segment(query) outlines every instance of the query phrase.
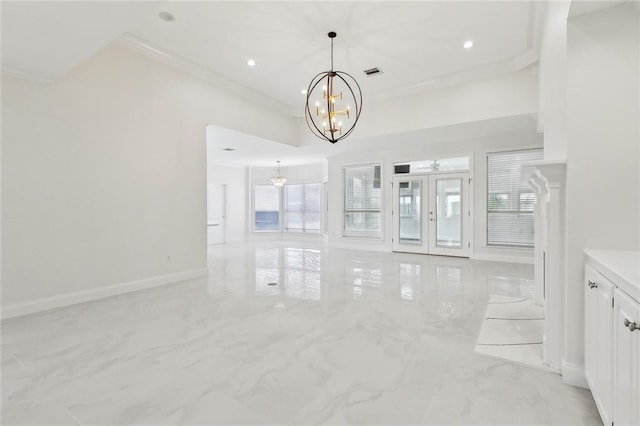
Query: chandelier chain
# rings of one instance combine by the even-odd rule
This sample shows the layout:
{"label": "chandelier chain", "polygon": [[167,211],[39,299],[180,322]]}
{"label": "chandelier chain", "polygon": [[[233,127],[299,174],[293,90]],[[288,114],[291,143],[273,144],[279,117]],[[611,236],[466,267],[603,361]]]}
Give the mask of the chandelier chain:
{"label": "chandelier chain", "polygon": [[331,70],[332,72],[334,68],[333,61],[334,57],[333,52],[333,38],[331,38]]}

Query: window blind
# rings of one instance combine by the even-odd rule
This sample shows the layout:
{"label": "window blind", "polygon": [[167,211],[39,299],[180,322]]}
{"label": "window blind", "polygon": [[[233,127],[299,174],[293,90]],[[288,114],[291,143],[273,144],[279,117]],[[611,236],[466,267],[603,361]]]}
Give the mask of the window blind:
{"label": "window blind", "polygon": [[535,203],[535,193],[527,184],[521,182],[521,171],[523,163],[543,159],[543,149],[531,149],[527,150],[493,153],[487,154],[487,245],[533,246],[534,240],[533,207]]}
{"label": "window blind", "polygon": [[254,188],[254,213],[255,211],[254,226],[256,231],[280,231],[280,193],[279,189],[273,185],[256,185]]}
{"label": "window blind", "polygon": [[382,217],[382,194],[380,181],[381,171],[380,165],[347,166],[344,170],[344,194],[345,198],[344,219],[344,236],[382,237],[381,221]]}
{"label": "window blind", "polygon": [[310,232],[320,232],[320,217],[321,213],[320,208],[320,183],[316,184],[297,184],[285,186],[285,231]]}

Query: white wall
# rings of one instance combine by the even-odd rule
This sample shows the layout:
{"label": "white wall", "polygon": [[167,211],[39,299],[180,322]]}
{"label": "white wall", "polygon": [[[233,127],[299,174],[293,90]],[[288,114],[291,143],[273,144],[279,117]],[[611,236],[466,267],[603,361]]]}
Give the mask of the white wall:
{"label": "white wall", "polygon": [[83,291],[90,291],[121,283],[206,268],[206,173],[205,130],[207,124],[214,124],[276,140],[294,142],[297,130],[290,118],[242,99],[233,94],[120,46],[111,45],[84,63],[58,82],[42,85],[2,76],[2,231],[2,306]]}
{"label": "white wall", "polygon": [[247,197],[246,167],[229,167],[208,163],[207,166],[207,184],[226,184],[227,212],[225,222],[226,227],[225,242],[245,241],[247,234],[247,207],[246,203]]}
{"label": "white wall", "polygon": [[567,156],[566,110],[567,104],[567,19],[569,11],[570,1],[558,1],[547,2],[543,36],[540,50],[539,85],[538,130],[544,133],[545,160],[564,160]]}
{"label": "white wall", "polygon": [[[287,184],[314,183],[322,182],[327,176],[327,161],[318,163],[292,166],[286,166],[282,161],[280,167],[281,175],[287,177]],[[277,175],[277,165],[275,162],[273,167],[251,167],[251,174],[252,184],[271,184],[270,178]]]}
{"label": "white wall", "polygon": [[584,294],[583,273],[583,248],[634,250],[640,249],[640,208],[639,159],[640,133],[639,124],[640,40],[640,11],[627,4],[569,19],[567,46],[567,119],[568,141],[566,210],[567,214],[566,234],[567,248],[566,282],[568,298],[566,316],[567,324],[565,360],[570,364],[583,365],[584,357],[583,298]]}
{"label": "white wall", "polygon": [[[537,147],[542,147],[542,136],[532,132],[506,135],[486,136],[455,141],[420,143],[422,139],[419,133],[413,133],[417,143],[412,146],[403,146],[399,147],[395,144],[396,136],[389,136],[387,142],[388,149],[349,153],[329,158],[329,242],[337,245],[391,252],[392,244],[391,240],[393,227],[391,214],[392,200],[391,181],[393,174],[393,163],[470,155],[473,161],[470,175],[472,179],[472,220],[473,226],[472,257],[490,260],[506,260],[532,263],[533,249],[486,247],[486,152]],[[343,167],[347,165],[382,163],[383,213],[383,239],[342,237],[344,200],[343,179]]]}
{"label": "white wall", "polygon": [[[338,144],[347,143],[356,139],[368,139],[372,137],[389,135],[478,121],[525,114],[533,114],[537,112],[538,95],[537,91],[538,83],[534,67],[529,67],[518,72],[508,73],[467,83],[447,86],[435,89],[415,88],[415,94],[399,97],[392,93],[380,100],[380,95],[364,99],[361,118],[351,136]],[[313,136],[309,131],[304,120],[299,120],[301,146],[327,143]]]}

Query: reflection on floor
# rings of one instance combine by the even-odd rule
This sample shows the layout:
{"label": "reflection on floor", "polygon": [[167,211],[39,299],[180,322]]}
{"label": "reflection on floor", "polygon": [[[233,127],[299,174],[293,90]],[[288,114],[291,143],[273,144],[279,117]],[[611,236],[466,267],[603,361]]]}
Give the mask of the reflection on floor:
{"label": "reflection on floor", "polygon": [[333,248],[319,242],[262,241],[209,246],[209,278],[197,279],[5,321],[2,325],[2,424],[80,424],[85,425],[126,424],[531,424],[601,424],[589,391],[564,385],[559,376],[474,353],[474,348],[490,294],[523,298],[531,293],[533,266],[411,254],[370,252]]}
{"label": "reflection on floor", "polygon": [[487,309],[483,320],[475,350],[478,353],[504,359],[531,367],[547,370],[543,365],[542,354],[542,343],[544,324],[544,312],[542,307],[535,304],[532,300],[523,298],[496,295],[492,295],[489,300]]}

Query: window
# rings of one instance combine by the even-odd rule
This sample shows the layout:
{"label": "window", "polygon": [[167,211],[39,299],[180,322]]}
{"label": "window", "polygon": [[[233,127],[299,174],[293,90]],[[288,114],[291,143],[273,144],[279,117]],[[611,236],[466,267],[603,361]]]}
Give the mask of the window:
{"label": "window", "polygon": [[285,185],[285,231],[310,232],[320,232],[320,217],[321,213],[320,206],[320,183],[315,183],[311,184],[303,184]]}
{"label": "window", "polygon": [[382,200],[380,165],[347,166],[344,170],[344,194],[345,198],[344,217],[344,236],[381,237],[382,233],[381,223],[382,219]]}
{"label": "window", "polygon": [[280,193],[279,188],[272,185],[255,185],[255,195],[254,204],[255,218],[254,223],[255,231],[280,231]]}
{"label": "window", "polygon": [[394,163],[394,174],[417,173],[433,173],[449,171],[465,170],[469,170],[469,156],[463,157],[445,158],[439,159],[415,161],[399,163]]}
{"label": "window", "polygon": [[532,149],[528,150],[493,153],[487,154],[487,245],[533,246],[534,233],[533,216],[533,207],[535,203],[535,193],[527,184],[521,182],[521,169],[523,163],[543,159],[543,149]]}

